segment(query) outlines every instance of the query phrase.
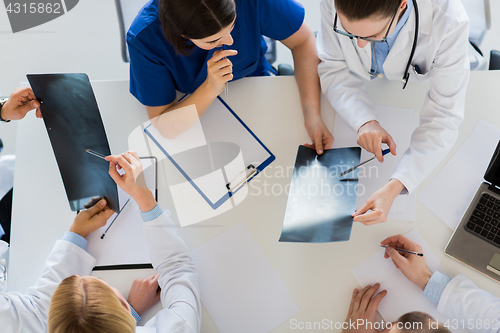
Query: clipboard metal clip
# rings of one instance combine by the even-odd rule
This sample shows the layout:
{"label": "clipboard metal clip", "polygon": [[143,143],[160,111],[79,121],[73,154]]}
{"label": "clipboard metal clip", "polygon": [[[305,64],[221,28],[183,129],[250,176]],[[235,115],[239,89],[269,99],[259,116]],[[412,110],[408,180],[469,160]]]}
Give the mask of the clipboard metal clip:
{"label": "clipboard metal clip", "polygon": [[[250,164],[247,168],[234,177],[234,179],[230,182],[226,184],[226,187],[228,191],[233,193],[235,192],[246,183],[256,174],[258,170],[256,168],[253,164]],[[231,188],[231,183],[235,181],[242,173],[246,173],[247,171],[248,170],[252,170],[246,177],[233,188]]]}

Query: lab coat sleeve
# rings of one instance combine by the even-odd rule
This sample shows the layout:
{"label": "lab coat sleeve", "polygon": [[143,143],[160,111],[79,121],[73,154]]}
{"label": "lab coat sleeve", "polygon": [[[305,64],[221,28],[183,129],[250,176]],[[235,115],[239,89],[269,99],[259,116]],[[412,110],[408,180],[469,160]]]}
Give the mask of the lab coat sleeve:
{"label": "lab coat sleeve", "polygon": [[[318,67],[318,72],[323,93],[327,98],[334,109],[353,130],[355,133],[365,123],[371,120],[378,120],[373,112],[374,106],[367,94],[365,85],[361,77],[349,70],[342,47],[339,41],[339,36],[333,30],[334,13],[332,0],[323,0],[320,5],[321,9],[321,25],[317,37],[316,45],[318,55],[321,61]],[[347,38],[340,35],[340,38]]]}
{"label": "lab coat sleeve", "polygon": [[401,159],[392,177],[399,180],[406,188],[408,192],[412,192],[445,157],[457,139],[459,126],[463,120],[466,90],[469,78],[470,68],[468,57],[468,47],[469,21],[465,14],[463,19],[453,19],[457,24],[451,25],[445,35],[434,59],[433,66],[430,70],[430,89],[425,99],[424,106],[420,113],[419,125],[411,136],[410,146]]}
{"label": "lab coat sleeve", "polygon": [[464,320],[464,328],[474,333],[500,332],[500,299],[485,291],[480,289],[470,280],[463,275],[459,274],[449,282],[442,294],[438,304],[438,311],[451,320],[455,319],[460,323]]}
{"label": "lab coat sleeve", "polygon": [[0,293],[0,323],[1,331],[13,333],[22,332],[45,332],[47,329],[47,322],[48,312],[51,296],[59,284],[66,278],[73,275],[78,275],[85,276],[90,274],[96,262],[94,258],[84,250],[75,244],[62,240],[58,240],[55,245],[47,260],[45,267],[42,274],[33,287],[29,288],[27,294],[23,295],[17,292]]}
{"label": "lab coat sleeve", "polygon": [[176,227],[171,220],[169,211],[165,211],[162,215],[149,222],[144,222],[144,228],[153,266],[159,274],[159,284],[161,288],[161,300],[164,308],[152,319],[145,325],[156,327],[158,333],[163,332],[199,332],[201,323],[201,307],[199,291],[198,276],[195,265],[184,242],[175,232]]}

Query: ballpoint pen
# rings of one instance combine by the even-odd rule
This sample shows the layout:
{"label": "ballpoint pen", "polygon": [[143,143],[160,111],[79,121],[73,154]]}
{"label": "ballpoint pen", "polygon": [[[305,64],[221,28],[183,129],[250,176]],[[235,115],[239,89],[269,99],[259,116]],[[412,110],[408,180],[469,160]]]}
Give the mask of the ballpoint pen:
{"label": "ballpoint pen", "polygon": [[104,232],[101,237],[102,240],[106,235],[111,226],[112,226],[118,217],[127,205],[129,202],[131,198],[129,198],[125,203],[123,207],[121,209],[117,214],[106,230]]}
{"label": "ballpoint pen", "polygon": [[[376,158],[376,156],[373,157],[349,169],[345,171],[338,175],[340,177],[346,174],[347,174],[352,171],[369,162]],[[390,150],[388,147],[387,149],[386,149],[382,151],[382,155],[384,156],[391,151]]]}
{"label": "ballpoint pen", "polygon": [[[406,253],[418,255],[418,256],[423,257],[424,255],[423,253],[415,252],[407,250],[394,248],[396,251]],[[380,247],[385,248],[389,247],[386,245],[380,245]]]}
{"label": "ballpoint pen", "polygon": [[89,149],[85,149],[86,152],[94,156],[98,157],[102,159],[106,159],[104,158],[107,157],[99,153]]}

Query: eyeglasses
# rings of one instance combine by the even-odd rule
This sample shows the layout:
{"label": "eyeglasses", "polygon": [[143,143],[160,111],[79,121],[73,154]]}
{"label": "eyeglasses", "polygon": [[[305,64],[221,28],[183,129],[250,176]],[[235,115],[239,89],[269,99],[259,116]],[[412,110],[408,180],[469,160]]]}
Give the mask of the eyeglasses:
{"label": "eyeglasses", "polygon": [[337,29],[337,23],[338,17],[337,12],[335,15],[333,29],[338,34],[352,38],[354,38],[376,43],[382,42],[382,43],[386,41],[389,34],[390,29],[393,23],[399,8],[400,7],[398,7],[392,18],[388,28],[385,35],[381,40],[357,36],[355,35],[342,30]]}

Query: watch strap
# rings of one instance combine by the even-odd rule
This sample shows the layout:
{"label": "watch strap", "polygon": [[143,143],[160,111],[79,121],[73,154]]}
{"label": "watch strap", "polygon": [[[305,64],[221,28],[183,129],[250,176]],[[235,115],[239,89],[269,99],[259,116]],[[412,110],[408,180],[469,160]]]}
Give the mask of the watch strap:
{"label": "watch strap", "polygon": [[6,102],[9,99],[5,98],[7,99],[0,99],[0,121],[5,122],[7,123],[11,121],[12,120],[6,120],[1,117],[1,110],[3,106]]}

